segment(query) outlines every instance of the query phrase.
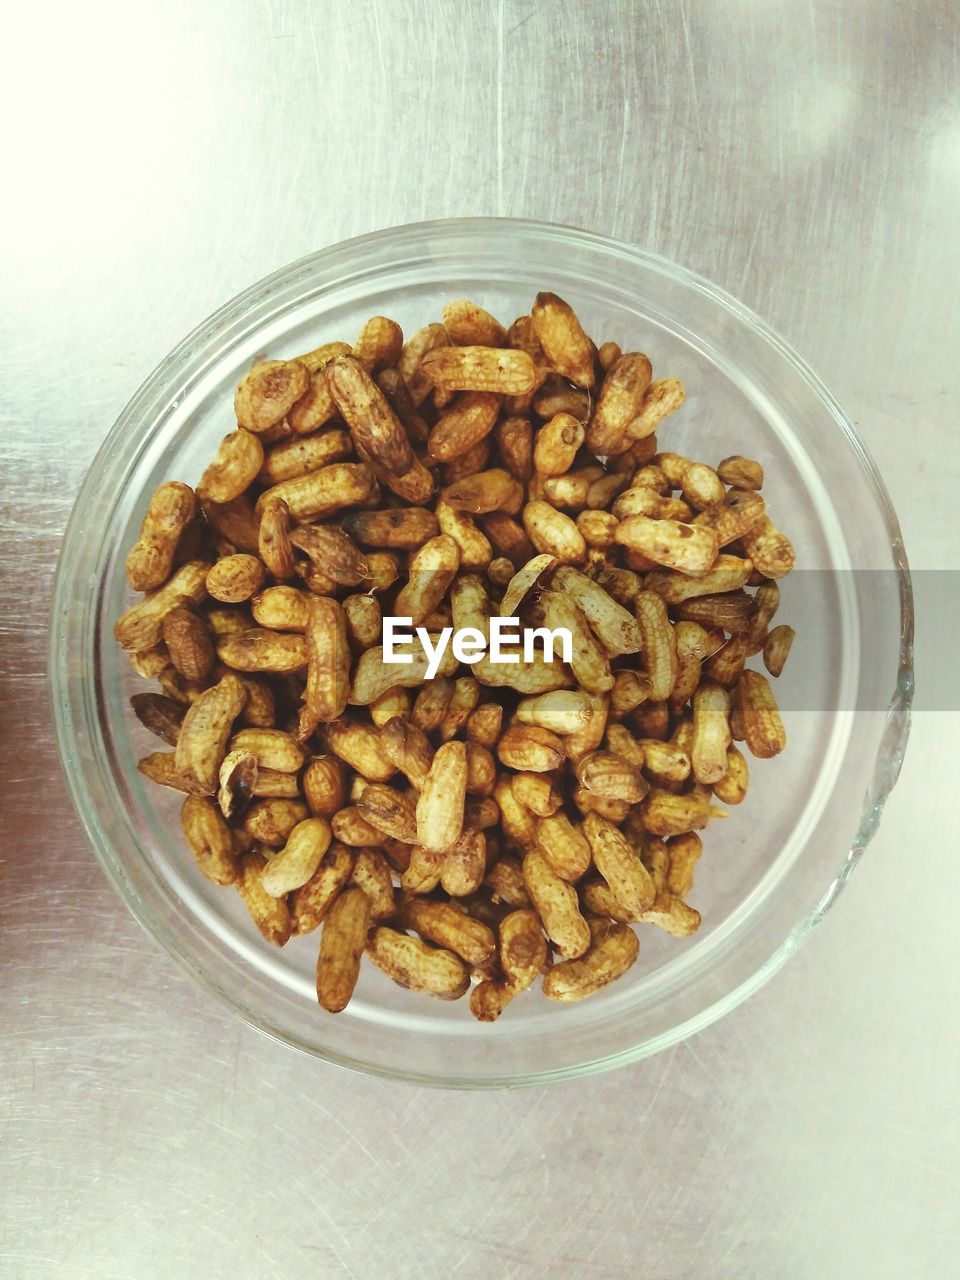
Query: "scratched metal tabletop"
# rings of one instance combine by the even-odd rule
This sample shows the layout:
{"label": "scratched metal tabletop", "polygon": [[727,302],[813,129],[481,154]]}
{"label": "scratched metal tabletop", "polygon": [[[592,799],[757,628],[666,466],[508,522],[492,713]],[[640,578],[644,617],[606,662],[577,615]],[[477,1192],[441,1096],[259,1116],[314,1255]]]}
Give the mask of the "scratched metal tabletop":
{"label": "scratched metal tabletop", "polygon": [[62,3],[17,6],[5,19],[4,303],[0,316],[3,815],[1,1275],[48,1280],[250,1277],[634,1277],[937,1278],[958,1275],[960,863],[956,855],[957,712],[923,710],[879,836],[828,921],[780,975],[731,1016],[673,1051],[600,1078],[512,1092],[455,1095],[354,1076],[271,1043],[227,1014],[176,970],[115,899],[79,829],[61,779],[47,708],[45,654],[50,584],[67,512],[99,442],[142,378],[184,333],[244,286],[314,249],[381,226],[449,215],[514,215],[576,224],[648,246],[713,278],[774,324],[817,369],[858,425],[892,492],[915,568],[957,566],[960,453],[956,441],[960,170],[957,14],[948,0],[623,2],[227,0]]}

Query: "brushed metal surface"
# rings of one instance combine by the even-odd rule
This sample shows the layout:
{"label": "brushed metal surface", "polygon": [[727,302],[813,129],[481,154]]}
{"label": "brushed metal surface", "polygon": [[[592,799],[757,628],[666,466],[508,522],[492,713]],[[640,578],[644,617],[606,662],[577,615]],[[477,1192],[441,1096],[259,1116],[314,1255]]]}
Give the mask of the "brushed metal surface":
{"label": "brushed metal surface", "polygon": [[960,872],[953,801],[958,715],[922,714],[881,832],[826,925],[772,983],[722,1023],[669,1053],[602,1078],[516,1093],[449,1095],[349,1076],[268,1042],[213,1005],[143,935],[108,888],[67,801],[49,726],[44,672],[49,586],[62,530],[81,477],[107,428],[144,375],[187,330],[240,288],[314,248],[384,225],[446,215],[503,214],[571,222],[639,242],[709,275],[771,321],[819,371],[858,424],[889,483],[916,567],[957,565],[960,453],[956,445],[960,166],[957,13],[948,0],[657,3],[239,0],[67,4],[21,6],[5,19],[4,301],[0,329],[3,806],[2,1019],[4,1125],[0,1275],[48,1280],[249,1277],[636,1277],[938,1278],[957,1275],[960,1136],[956,1095]]}

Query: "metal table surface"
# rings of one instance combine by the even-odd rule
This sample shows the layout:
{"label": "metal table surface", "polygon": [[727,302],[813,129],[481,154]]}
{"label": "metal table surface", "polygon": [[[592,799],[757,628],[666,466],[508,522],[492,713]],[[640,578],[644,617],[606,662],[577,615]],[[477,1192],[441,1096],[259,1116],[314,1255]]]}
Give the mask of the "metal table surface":
{"label": "metal table surface", "polygon": [[49,723],[44,671],[49,586],[69,506],[101,438],[142,377],[187,330],[240,288],[312,249],[379,226],[444,215],[509,214],[579,224],[651,247],[712,277],[769,320],[817,369],[856,421],[889,482],[915,568],[945,569],[957,564],[960,451],[956,447],[959,159],[958,17],[949,0],[655,3],[240,0],[53,3],[6,15],[4,259],[0,394],[3,419],[2,658],[3,768],[2,1085],[5,1107],[0,1275],[29,1278],[510,1276],[885,1278],[960,1274],[957,975],[960,971],[955,805],[957,712],[923,711],[880,833],[829,920],[779,976],[732,1015],[675,1050],[607,1076],[540,1089],[472,1094],[434,1092],[351,1075],[270,1043],[214,1005],[140,931],[106,884],[67,801]]}

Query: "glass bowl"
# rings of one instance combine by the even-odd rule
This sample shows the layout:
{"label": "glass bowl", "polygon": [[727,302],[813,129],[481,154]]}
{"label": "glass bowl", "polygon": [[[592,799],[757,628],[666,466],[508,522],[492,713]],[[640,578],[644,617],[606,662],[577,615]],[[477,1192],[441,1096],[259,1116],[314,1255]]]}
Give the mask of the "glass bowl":
{"label": "glass bowl", "polygon": [[[479,1087],[568,1078],[636,1060],[698,1031],[740,1002],[776,971],[822,919],[876,829],[884,801],[898,774],[910,722],[912,613],[910,581],[895,514],[871,459],[838,404],[789,347],[744,307],[707,281],[648,252],[584,231],[533,222],[468,218],[388,229],[325,249],[268,277],[220,309],[165,358],[130,401],[94,459],[68,524],[55,584],[50,659],[53,710],[63,764],[76,808],[107,876],[138,920],[184,969],[238,1015],[272,1037],[329,1061],[371,1073],[445,1086]],[[172,477],[194,484],[222,435],[232,429],[233,386],[258,355],[292,355],[335,337],[350,341],[370,314],[390,314],[409,331],[435,318],[446,300],[469,296],[509,323],[544,288],[569,299],[594,337],[650,354],[657,376],[678,375],[687,384],[688,403],[660,429],[660,446],[713,463],[736,452],[763,461],[769,510],[795,543],[799,568],[784,582],[780,616],[799,632],[790,661],[777,686],[789,738],[786,752],[773,761],[751,761],[752,788],[743,806],[709,828],[690,901],[704,916],[700,932],[682,941],[641,925],[641,959],[623,979],[580,1005],[560,1006],[528,991],[494,1024],[476,1024],[463,1002],[445,1003],[403,991],[367,964],[348,1010],[334,1018],[318,1009],[313,989],[317,934],[276,949],[260,940],[237,894],[204,881],[183,842],[177,818],[181,797],[142,778],[135,761],[157,745],[128,710],[129,695],[144,687],[112,640],[113,622],[130,601],[123,563],[155,486]]]}

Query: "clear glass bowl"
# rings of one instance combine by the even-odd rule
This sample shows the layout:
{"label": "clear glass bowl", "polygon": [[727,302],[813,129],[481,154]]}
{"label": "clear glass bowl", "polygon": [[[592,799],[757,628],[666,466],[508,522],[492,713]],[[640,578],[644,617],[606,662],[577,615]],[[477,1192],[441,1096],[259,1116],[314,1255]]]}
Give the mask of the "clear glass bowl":
{"label": "clear glass bowl", "polygon": [[[385,230],[321,251],[272,275],[222,308],[179,345],[144,382],[106,439],[83,485],[67,529],[56,581],[50,659],[53,708],[62,759],[75,805],[106,874],[135,916],[180,965],[246,1021],[286,1044],[354,1069],[444,1086],[477,1087],[559,1079],[613,1067],[677,1043],[736,1005],[779,968],[823,917],[876,829],[884,801],[898,774],[910,722],[912,591],[896,518],[873,463],[841,409],[799,358],[755,316],[712,284],[656,256],[585,231],[531,222],[477,219],[429,223]],[[739,452],[764,462],[769,509],[797,546],[799,569],[784,582],[780,618],[798,628],[795,650],[777,687],[790,742],[777,760],[751,762],[752,788],[743,806],[709,828],[691,901],[704,915],[700,932],[684,941],[641,927],[641,958],[625,978],[581,1005],[560,1006],[527,992],[495,1025],[476,1024],[462,1001],[449,1004],[404,992],[367,964],[348,1010],[333,1018],[318,1009],[313,990],[317,934],[273,949],[256,934],[236,893],[205,882],[184,847],[177,819],[180,797],[141,778],[135,760],[157,745],[129,712],[128,696],[143,686],[113,642],[112,623],[129,602],[123,563],[154,487],[168,478],[194,482],[232,421],[232,387],[257,355],[291,355],[333,338],[351,339],[369,314],[389,314],[409,331],[437,317],[445,300],[468,295],[507,321],[526,310],[540,288],[568,297],[595,338],[650,353],[657,375],[679,375],[689,389],[686,406],[660,431],[661,446],[711,462]]]}

